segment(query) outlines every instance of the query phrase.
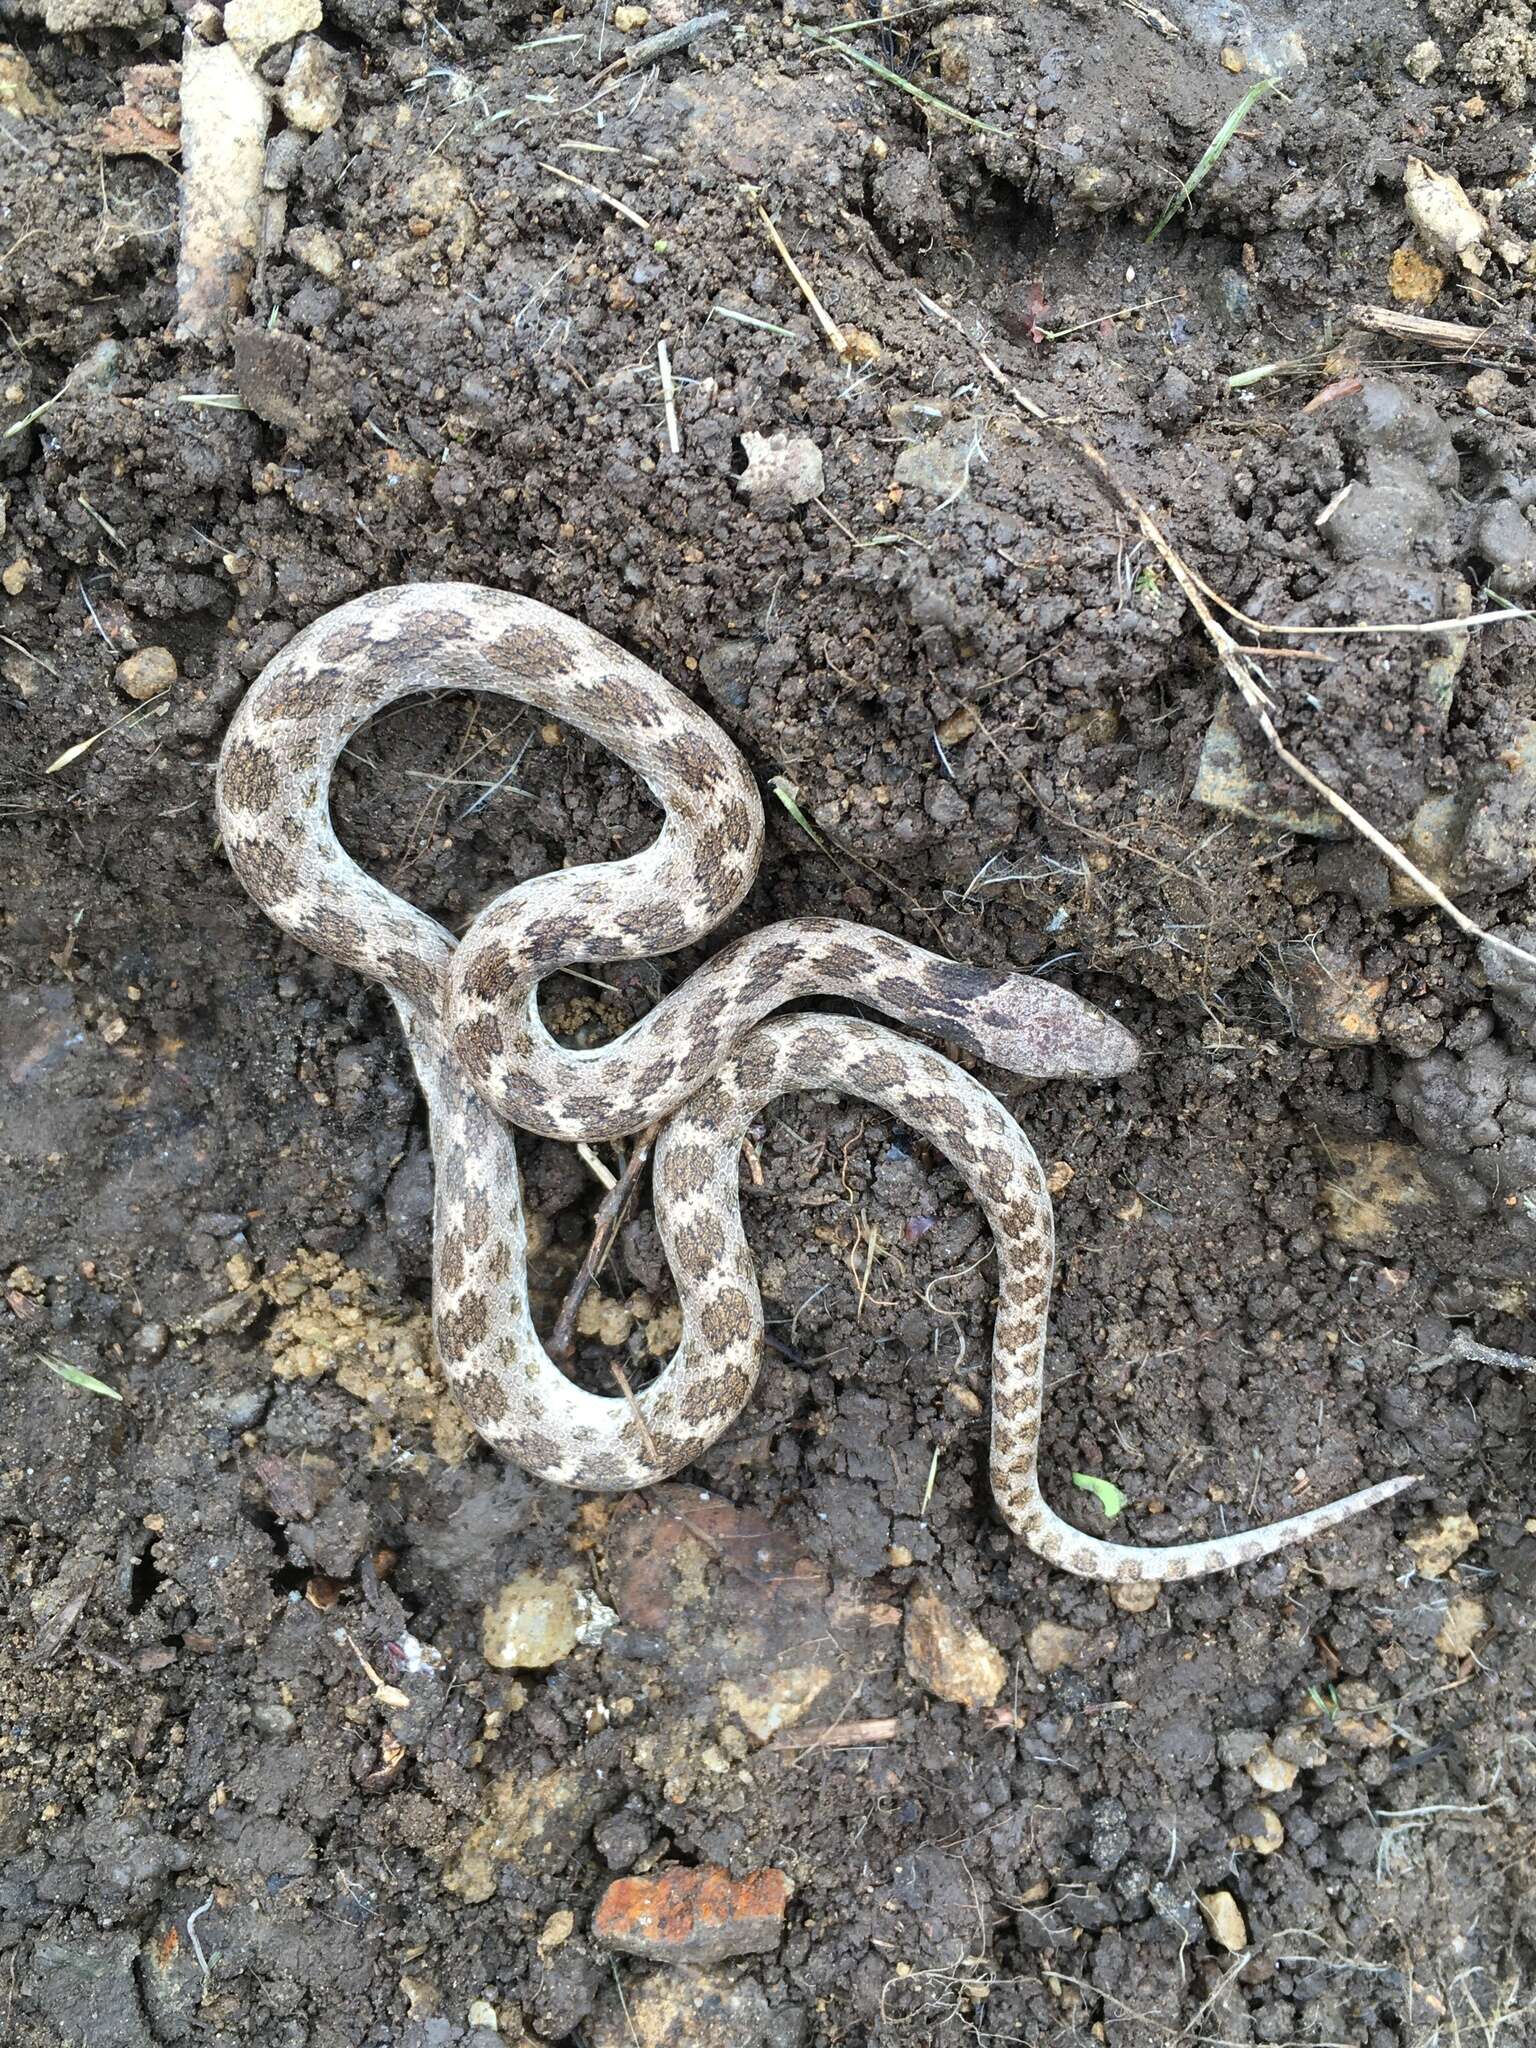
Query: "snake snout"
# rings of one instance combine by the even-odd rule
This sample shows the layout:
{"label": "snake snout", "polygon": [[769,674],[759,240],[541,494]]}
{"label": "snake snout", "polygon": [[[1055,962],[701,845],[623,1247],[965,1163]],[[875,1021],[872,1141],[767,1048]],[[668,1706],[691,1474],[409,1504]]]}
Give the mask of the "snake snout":
{"label": "snake snout", "polygon": [[1130,1032],[1091,1003],[1055,985],[1021,974],[1007,979],[976,1033],[985,1055],[1014,1072],[1032,1079],[1075,1078],[1109,1080],[1133,1069],[1140,1058],[1139,1044]]}
{"label": "snake snout", "polygon": [[1085,1063],[1078,1071],[1091,1078],[1110,1079],[1129,1072],[1138,1064],[1140,1056],[1139,1043],[1129,1030],[1090,1004],[1082,1002]]}

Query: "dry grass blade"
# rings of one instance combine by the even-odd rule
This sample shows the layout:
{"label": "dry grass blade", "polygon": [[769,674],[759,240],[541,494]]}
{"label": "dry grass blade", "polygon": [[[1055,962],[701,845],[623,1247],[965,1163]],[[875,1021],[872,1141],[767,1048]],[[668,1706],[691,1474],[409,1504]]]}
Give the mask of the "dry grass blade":
{"label": "dry grass blade", "polygon": [[575,176],[548,162],[540,160],[539,167],[560,179],[582,190],[646,232],[652,231],[650,222],[625,203],[588,180]]}
{"label": "dry grass blade", "polygon": [[670,356],[666,341],[662,338],[657,345],[658,365],[663,398],[665,419],[670,450],[675,455],[681,454],[681,443],[675,399],[675,389]]}
{"label": "dry grass blade", "polygon": [[[1260,669],[1216,617],[1209,599],[1214,596],[1168,540],[1148,509],[1118,475],[1101,451],[1078,430],[1053,419],[1023,393],[954,316],[919,290],[916,295],[926,310],[960,334],[1001,389],[1029,416],[1058,434],[1079,459],[1086,463],[1138,526],[1142,534],[1163,561],[1199,619],[1218,658],[1277,758],[1330,806],[1465,934],[1488,944],[1536,971],[1536,954],[1490,931],[1466,914],[1408,856],[1283,743],[1270,714],[1270,700]],[[1243,619],[1261,632],[1269,630],[1260,623]],[[1500,619],[1513,616],[1513,611],[1490,615]],[[1232,616],[1243,618],[1232,606],[1224,606]]]}
{"label": "dry grass blade", "polygon": [[799,789],[787,776],[777,775],[769,779],[768,787],[797,825],[823,853],[831,853],[826,842],[809,820],[799,802]]}
{"label": "dry grass blade", "polygon": [[1193,170],[1183,182],[1146,238],[1149,244],[1156,241],[1167,226],[1217,164],[1246,116],[1259,101],[1278,88],[1279,80],[1273,76],[1255,81],[1245,92],[1221,126]]}
{"label": "dry grass blade", "polygon": [[887,28],[896,22],[930,10],[936,0],[920,0],[918,5],[893,12],[870,17],[863,17],[850,22],[831,25],[821,33],[830,36],[843,36],[868,27]]}
{"label": "dry grass blade", "polygon": [[44,770],[45,775],[51,775],[61,770],[86,754],[102,739],[122,727],[146,715],[157,705],[161,705],[170,692],[169,687],[155,697],[127,712],[61,753]]}
{"label": "dry grass blade", "polygon": [[803,345],[804,337],[781,325],[718,303],[711,307],[708,318],[720,317],[782,337],[798,347]]}
{"label": "dry grass blade", "polygon": [[776,250],[825,334],[831,347],[841,357],[848,353],[847,340],[820,300],[788,249],[774,222],[760,204],[757,212]]}

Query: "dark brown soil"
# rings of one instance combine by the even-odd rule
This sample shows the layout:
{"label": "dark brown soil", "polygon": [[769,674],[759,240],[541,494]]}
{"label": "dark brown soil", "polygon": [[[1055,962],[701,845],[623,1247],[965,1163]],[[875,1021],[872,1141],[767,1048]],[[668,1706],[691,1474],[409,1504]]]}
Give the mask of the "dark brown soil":
{"label": "dark brown soil", "polygon": [[[970,347],[1099,445],[1213,587],[1269,621],[1433,620],[1531,588],[1488,522],[1536,501],[1532,382],[1351,332],[1351,307],[1388,303],[1410,157],[1505,195],[1510,233],[1533,229],[1517,9],[1040,5],[915,12],[849,42],[983,123],[962,127],[799,32],[864,13],[750,11],[588,104],[627,38],[600,7],[327,5],[348,90],[338,126],[285,149],[286,217],[231,348],[175,342],[175,169],[95,147],[129,66],[177,58],[181,21],[52,33],[34,0],[0,0],[0,425],[25,419],[107,340],[117,349],[0,447],[0,1264],[6,1401],[0,1419],[0,2015],[18,2044],[449,2048],[511,2044],[1332,2043],[1369,2048],[1536,2040],[1530,1893],[1533,1683],[1529,1380],[1450,1341],[1527,1354],[1536,1216],[1536,1005],[1522,982],[1350,838],[1282,828],[1317,808],[1234,711],[1226,809],[1194,783],[1224,678],[1164,567],[1070,449],[1019,412]],[[1001,1528],[986,1486],[988,1239],[951,1175],[862,1104],[793,1099],[765,1120],[745,1203],[776,1342],[755,1407],[690,1478],[800,1589],[787,1603],[687,1521],[536,1485],[470,1439],[429,1374],[430,1163],[410,1065],[383,996],[287,941],[241,896],[215,844],[211,773],[230,708],[291,632],[358,591],[445,577],[525,591],[610,635],[706,702],[767,784],[787,776],[820,845],[775,803],[760,884],[722,938],[785,914],[834,911],[970,961],[1047,969],[1130,1023],[1146,1057],[1115,1086],[995,1084],[1056,1172],[1060,1256],[1042,1470],[1061,1510],[1105,1532],[1082,1472],[1127,1495],[1114,1534],[1163,1542],[1258,1523],[1402,1470],[1419,1489],[1304,1553],[1167,1593],[1141,1613],[1039,1564]],[[1458,814],[1437,870],[1484,925],[1535,927],[1529,624],[1475,634],[1449,689],[1445,637],[1312,641],[1267,667],[1286,741],[1392,836]],[[359,737],[335,793],[343,835],[379,874],[453,925],[511,880],[642,845],[655,816],[630,775],[570,734],[480,701],[409,706]],[[795,1887],[781,1949],[692,1976],[603,1952],[590,1922],[611,1873],[681,1861],[784,1869]],[[484,1661],[481,1612],[519,1573],[574,1568],[620,1618],[603,1640],[518,1679]],[[1010,1670],[993,1709],[944,1705],[908,1671],[900,1620],[923,1588],[984,1634]],[[526,1146],[549,1315],[579,1260],[599,1187],[572,1150]],[[628,1310],[582,1356],[592,1385],[665,1329],[669,1283],[643,1213],[599,1284]],[[689,956],[556,990],[562,1027],[601,1039],[695,964]],[[820,447],[824,494],[799,506],[744,491],[742,436],[783,429]],[[1289,64],[1178,221],[1149,245],[1150,224],[1261,65]],[[1437,317],[1526,322],[1532,273],[1500,258],[1443,286]],[[772,216],[855,352],[834,357],[765,235]],[[171,695],[140,710],[113,681],[133,648],[175,656]],[[789,1659],[799,1707],[776,1734],[741,1708]],[[1476,1525],[1448,1572],[1403,1540],[1459,1515]],[[1255,1781],[1257,1737],[1303,1758],[1279,1790]],[[669,450],[656,363],[667,340],[682,449]],[[1403,60],[1432,33],[1445,62],[1418,85]],[[1224,1892],[1247,1927],[1235,1953],[1218,1939]]]}

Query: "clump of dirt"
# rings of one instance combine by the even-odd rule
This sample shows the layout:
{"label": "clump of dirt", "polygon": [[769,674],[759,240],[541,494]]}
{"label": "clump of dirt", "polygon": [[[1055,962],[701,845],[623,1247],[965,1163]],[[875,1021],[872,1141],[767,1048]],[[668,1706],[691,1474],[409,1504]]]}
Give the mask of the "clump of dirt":
{"label": "clump of dirt", "polygon": [[[1518,2035],[1530,1999],[1528,1379],[1536,1086],[1529,977],[1469,936],[1275,759],[1159,554],[1072,446],[1084,435],[1155,515],[1257,659],[1283,741],[1482,923],[1530,944],[1536,847],[1530,622],[1462,625],[1536,588],[1530,366],[1496,339],[1472,362],[1366,332],[1351,309],[1389,303],[1408,155],[1500,200],[1501,229],[1531,237],[1521,7],[1263,11],[1041,4],[986,13],[739,12],[634,70],[625,55],[683,8],[240,4],[274,106],[249,304],[226,337],[177,338],[176,62],[207,8],[1,0],[0,1067],[4,1751],[0,1778],[0,1981],[18,2042],[335,2044],[821,2044],[1210,2037],[1421,2044]],[[438,577],[525,591],[618,640],[707,705],[778,802],[758,885],[719,939],[800,912],[857,918],[963,960],[1060,977],[1137,1031],[1143,1062],[1114,1085],[1031,1087],[988,1073],[1046,1162],[1061,1240],[1040,1465],[1055,1505],[1094,1532],[1157,1543],[1253,1525],[1399,1471],[1425,1475],[1404,1501],[1246,1573],[1144,1596],[1054,1576],[1000,1526],[986,1479],[990,1240],[952,1173],[910,1134],[860,1103],[788,1099],[755,1129],[742,1192],[772,1339],[755,1402],[684,1484],[622,1504],[564,1494],[501,1464],[465,1430],[430,1360],[431,1161],[409,1061],[381,994],[284,938],[243,899],[215,843],[211,773],[232,707],[295,631],[359,591]],[[399,708],[350,743],[333,799],[356,857],[453,928],[513,881],[645,845],[657,814],[630,772],[555,722],[452,695]],[[595,1914],[608,1883],[685,1865],[784,1874],[778,1946],[657,1963],[604,1947]],[[653,1223],[629,1220],[578,1325],[586,1384],[652,1372],[677,1320]],[[573,1147],[521,1146],[546,1328],[581,1262],[601,1184]],[[486,1659],[486,1620],[531,1573],[618,1617],[515,1673]],[[699,951],[553,987],[551,1024],[600,1043],[691,970]],[[1250,82],[1278,74],[1169,228],[1147,236]],[[1435,272],[1433,316],[1484,325],[1486,280]],[[766,214],[846,346],[840,355],[762,224]],[[1511,242],[1500,336],[1530,310]]]}

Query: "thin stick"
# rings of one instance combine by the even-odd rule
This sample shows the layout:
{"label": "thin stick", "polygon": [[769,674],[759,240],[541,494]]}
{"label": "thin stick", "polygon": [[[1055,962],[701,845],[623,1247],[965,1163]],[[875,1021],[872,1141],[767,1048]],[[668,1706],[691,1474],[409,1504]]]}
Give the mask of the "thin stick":
{"label": "thin stick", "polygon": [[763,207],[759,204],[757,212],[776,250],[825,334],[832,349],[841,357],[847,354],[848,344],[840,329],[819,299],[788,249],[774,223]]}
{"label": "thin stick", "polygon": [[731,17],[730,9],[721,9],[697,17],[643,39],[629,48],[622,58],[598,75],[598,82],[621,70],[632,72],[650,65],[662,57],[687,46],[710,30],[729,21]]}
{"label": "thin stick", "polygon": [[658,362],[669,445],[673,455],[681,455],[681,442],[675,400],[675,391],[670,356],[665,339],[660,339],[657,345]]}
{"label": "thin stick", "polygon": [[1039,329],[1039,334],[1044,340],[1056,342],[1109,322],[1119,321],[1158,307],[1173,300],[1177,295],[1170,293],[1127,307],[1113,309],[1059,330]]}
{"label": "thin stick", "polygon": [[587,180],[571,174],[548,162],[540,160],[539,167],[568,183],[583,190],[646,232],[651,232],[651,223],[625,203]]}
{"label": "thin stick", "polygon": [[654,1465],[661,1466],[664,1460],[651,1432],[621,1363],[615,1358],[609,1361],[609,1369],[623,1397],[630,1409],[647,1453]]}
{"label": "thin stick", "polygon": [[[606,1191],[611,1191],[616,1184],[615,1176],[591,1147],[583,1141],[578,1141],[575,1149],[586,1165]],[[591,977],[578,977],[588,979]]]}
{"label": "thin stick", "polygon": [[566,1364],[574,1354],[576,1318],[582,1304],[623,1223],[661,1124],[659,1120],[641,1132],[621,1173],[604,1196],[595,1215],[592,1239],[544,1349],[557,1363]]}
{"label": "thin stick", "polygon": [[610,1962],[616,1990],[630,2040],[634,2048],[640,2048],[639,2038],[636,2032],[619,1972],[616,1960],[610,1957]]}
{"label": "thin stick", "polygon": [[776,1738],[771,1747],[776,1750],[807,1750],[876,1746],[894,1741],[900,1732],[900,1723],[895,1717],[834,1724],[831,1728],[798,1732],[789,1731]]}
{"label": "thin stick", "polygon": [[1439,320],[1368,305],[1357,305],[1351,309],[1350,320],[1356,325],[1398,340],[1410,341],[1449,351],[1474,349],[1484,353],[1506,350],[1526,354],[1536,352],[1536,342],[1517,334],[1501,335],[1495,327],[1482,327]]}
{"label": "thin stick", "polygon": [[[1271,717],[1262,673],[1214,615],[1206,595],[1208,589],[1168,541],[1148,509],[1116,473],[1100,450],[1075,428],[1052,419],[1016,387],[987,352],[967,334],[961,322],[921,291],[916,294],[923,307],[961,335],[1000,387],[1030,416],[1057,433],[1094,472],[1121,506],[1134,518],[1144,537],[1163,560],[1198,617],[1222,665],[1279,760],[1340,815],[1463,932],[1536,969],[1536,954],[1487,930],[1461,910],[1409,857],[1283,743]],[[1268,630],[1260,622],[1246,621],[1262,632]]]}

